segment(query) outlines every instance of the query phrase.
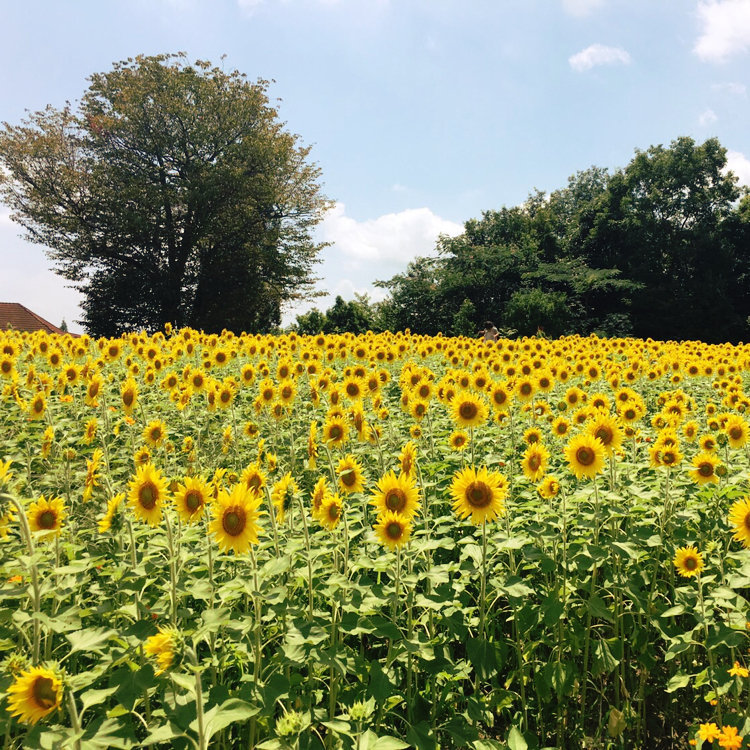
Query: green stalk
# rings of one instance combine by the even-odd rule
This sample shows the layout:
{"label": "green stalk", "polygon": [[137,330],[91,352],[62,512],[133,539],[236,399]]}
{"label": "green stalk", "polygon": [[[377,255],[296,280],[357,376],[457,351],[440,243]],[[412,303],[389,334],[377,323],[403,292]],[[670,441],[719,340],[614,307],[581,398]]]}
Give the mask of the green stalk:
{"label": "green stalk", "polygon": [[709,639],[709,632],[704,600],[702,576],[698,572],[698,592],[705,639],[705,647],[709,661],[709,679],[717,702],[716,706],[719,726],[723,726],[723,720],[721,706],[718,691],[718,685],[716,681],[716,667],[713,652],[709,647],[708,643]]}
{"label": "green stalk", "polygon": [[176,570],[176,563],[173,534],[168,514],[164,514],[167,536],[169,559],[170,587],[170,612],[171,622],[174,627],[177,627],[177,596],[176,581],[177,577]]}
{"label": "green stalk", "polygon": [[21,531],[26,543],[29,559],[29,570],[32,586],[32,603],[34,611],[33,626],[33,642],[32,657],[34,666],[39,663],[40,653],[41,631],[40,627],[41,597],[37,566],[34,556],[34,544],[28,520],[23,505],[13,496],[9,494],[1,494],[0,498],[7,500],[15,507],[19,515]]}

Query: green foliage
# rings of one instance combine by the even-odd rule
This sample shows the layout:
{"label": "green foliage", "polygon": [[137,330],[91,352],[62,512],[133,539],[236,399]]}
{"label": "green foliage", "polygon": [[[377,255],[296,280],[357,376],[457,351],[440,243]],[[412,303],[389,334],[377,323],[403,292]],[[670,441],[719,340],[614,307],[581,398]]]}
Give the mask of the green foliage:
{"label": "green foliage", "polygon": [[371,303],[367,294],[355,294],[355,300],[345,301],[339,294],[335,299],[334,305],[323,314],[315,307],[309,312],[297,316],[294,330],[303,335],[313,335],[317,333],[339,333],[350,332],[358,335],[377,328],[376,324],[378,313],[378,306]]}
{"label": "green foliage", "polygon": [[311,270],[321,247],[310,234],[328,204],[319,191],[320,170],[308,160],[309,148],[298,145],[298,137],[285,130],[267,96],[268,81],[249,82],[238,72],[227,73],[201,60],[189,65],[184,54],[139,57],[115,64],[111,72],[94,74],[75,112],[70,106],[33,113],[20,126],[5,124],[0,134],[0,162],[6,171],[0,194],[32,241],[46,245],[58,272],[84,292],[84,324],[92,334],[109,334],[133,328],[160,329],[167,320],[176,326],[190,325],[207,330],[267,330],[279,323],[282,303],[304,296],[312,286]]}
{"label": "green foliage", "polygon": [[[726,150],[713,138],[700,145],[683,136],[667,147],[657,145],[637,154],[626,168],[613,174],[594,166],[571,177],[566,187],[547,195],[535,191],[522,206],[484,212],[480,218],[466,221],[462,235],[437,241],[438,258],[416,258],[405,273],[377,283],[391,294],[382,304],[382,316],[392,330],[406,329],[425,334],[456,331],[456,316],[460,316],[462,330],[479,329],[485,319],[504,320],[524,334],[533,334],[539,326],[552,335],[568,333],[639,336],[666,339],[738,340],[746,337],[750,300],[750,270],[744,249],[750,244],[750,196],[741,197],[734,175],[726,171]],[[460,311],[467,300],[473,307],[473,318],[468,307]]]}

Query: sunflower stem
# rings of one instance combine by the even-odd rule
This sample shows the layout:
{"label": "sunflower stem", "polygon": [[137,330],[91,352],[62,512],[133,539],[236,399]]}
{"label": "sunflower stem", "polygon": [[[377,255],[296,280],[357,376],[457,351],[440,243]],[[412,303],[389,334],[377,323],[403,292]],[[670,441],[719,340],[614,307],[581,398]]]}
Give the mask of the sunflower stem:
{"label": "sunflower stem", "polygon": [[717,701],[716,706],[719,726],[723,725],[723,720],[721,707],[716,679],[716,667],[713,652],[709,646],[709,631],[703,592],[703,583],[700,571],[697,576],[698,580],[698,593],[705,640],[705,647],[709,661],[709,677],[711,686],[714,693],[714,697]]}
{"label": "sunflower stem", "polygon": [[81,746],[80,738],[81,732],[79,717],[74,696],[72,690],[68,689],[67,691],[67,697],[68,711],[72,727],[75,733],[74,747],[78,750],[80,750]]}
{"label": "sunflower stem", "polygon": [[168,514],[164,514],[167,536],[169,559],[170,589],[170,614],[172,626],[177,628],[177,608],[176,563],[173,534]]}
{"label": "sunflower stem", "polygon": [[19,516],[21,529],[27,548],[29,556],[29,570],[32,586],[32,604],[34,609],[33,628],[33,643],[32,656],[34,665],[39,664],[41,635],[40,622],[40,589],[37,566],[34,556],[34,545],[28,520],[24,507],[12,494],[1,494],[0,498],[7,500],[16,508]]}

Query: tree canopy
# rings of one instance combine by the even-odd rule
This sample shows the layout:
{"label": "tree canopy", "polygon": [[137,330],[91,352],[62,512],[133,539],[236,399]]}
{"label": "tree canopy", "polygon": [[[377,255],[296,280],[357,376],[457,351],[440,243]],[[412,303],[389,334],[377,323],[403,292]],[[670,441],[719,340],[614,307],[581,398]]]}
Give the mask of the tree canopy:
{"label": "tree canopy", "polygon": [[0,135],[0,198],[9,205],[30,240],[45,245],[57,271],[83,292],[84,325],[91,334],[109,335],[133,328],[159,329],[166,322],[212,331],[224,329],[263,331],[279,324],[282,303],[310,295],[314,281],[312,270],[322,245],[313,241],[312,230],[330,203],[321,195],[319,168],[309,160],[309,149],[284,127],[268,97],[268,81],[249,82],[241,72],[228,73],[202,60],[189,65],[183,53],[175,55],[141,56],[115,64],[110,72],[93,74],[78,107],[51,108],[31,114],[20,126],[4,123]]}
{"label": "tree canopy", "polygon": [[750,309],[750,199],[737,185],[737,177],[727,170],[726,151],[715,138],[700,145],[683,136],[666,147],[659,145],[637,153],[626,167],[613,173],[596,166],[570,177],[567,186],[548,195],[535,191],[522,206],[487,211],[465,223],[463,234],[439,239],[436,256],[412,260],[405,272],[377,284],[390,293],[378,308],[383,327],[429,334],[479,330],[487,318],[527,336],[540,331],[553,336],[570,333],[637,336],[664,339],[701,339],[712,342],[747,338]]}

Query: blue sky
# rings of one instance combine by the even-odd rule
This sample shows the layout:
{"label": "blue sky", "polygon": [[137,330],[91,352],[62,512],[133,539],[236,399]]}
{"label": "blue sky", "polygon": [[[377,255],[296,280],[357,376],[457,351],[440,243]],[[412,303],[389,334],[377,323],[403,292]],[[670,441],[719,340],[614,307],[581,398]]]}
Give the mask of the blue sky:
{"label": "blue sky", "polygon": [[[270,91],[288,128],[313,147],[311,156],[322,168],[325,194],[337,203],[319,227],[320,238],[335,244],[322,255],[320,289],[349,298],[404,269],[410,258],[432,252],[438,233],[459,234],[462,223],[486,210],[521,203],[534,188],[549,191],[564,186],[569,175],[593,165],[615,168],[627,165],[635,151],[688,134],[700,142],[715,135],[729,151],[729,164],[744,184],[750,184],[750,0],[110,0],[59,2],[4,3],[0,69],[0,119],[16,125],[27,111],[78,100],[91,73],[109,70],[113,62],[140,54],[185,51],[191,59],[207,59],[256,78],[274,79]],[[58,325],[63,316],[75,331],[79,296],[51,271],[42,247],[25,242],[0,205],[0,301],[19,301]],[[333,298],[318,301],[324,309]]]}

